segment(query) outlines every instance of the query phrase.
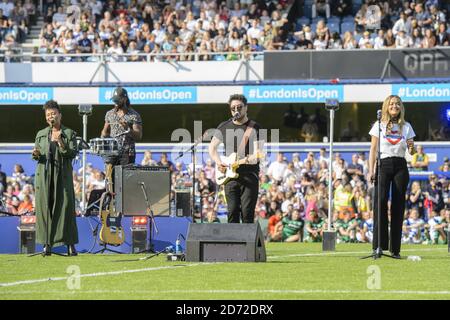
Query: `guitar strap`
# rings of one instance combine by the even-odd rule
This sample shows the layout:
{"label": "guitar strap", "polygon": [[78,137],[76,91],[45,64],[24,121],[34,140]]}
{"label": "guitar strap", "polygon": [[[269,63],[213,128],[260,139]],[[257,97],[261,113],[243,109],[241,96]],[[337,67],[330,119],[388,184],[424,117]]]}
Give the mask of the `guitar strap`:
{"label": "guitar strap", "polygon": [[245,147],[247,144],[250,136],[253,131],[255,123],[253,120],[249,120],[247,127],[240,145],[237,151],[237,154],[244,154],[245,156]]}

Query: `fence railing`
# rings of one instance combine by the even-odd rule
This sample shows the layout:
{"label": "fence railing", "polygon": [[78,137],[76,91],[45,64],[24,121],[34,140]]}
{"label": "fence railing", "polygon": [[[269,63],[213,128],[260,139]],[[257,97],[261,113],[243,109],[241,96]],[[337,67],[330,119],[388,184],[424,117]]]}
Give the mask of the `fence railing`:
{"label": "fence railing", "polygon": [[232,52],[204,52],[166,53],[70,53],[23,53],[22,49],[12,50],[0,50],[0,62],[12,63],[15,62],[55,62],[53,63],[62,62],[116,62],[178,62],[201,61],[227,61],[250,60],[263,60],[264,52],[250,52],[246,51]]}

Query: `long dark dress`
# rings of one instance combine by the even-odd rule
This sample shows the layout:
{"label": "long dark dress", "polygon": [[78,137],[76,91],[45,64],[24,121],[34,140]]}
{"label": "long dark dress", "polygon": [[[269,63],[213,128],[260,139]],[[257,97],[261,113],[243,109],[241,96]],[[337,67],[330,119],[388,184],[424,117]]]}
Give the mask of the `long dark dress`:
{"label": "long dark dress", "polygon": [[47,236],[46,221],[48,213],[49,204],[50,202],[49,221],[49,237],[48,241],[51,246],[69,245],[78,243],[78,234],[76,222],[75,203],[75,197],[72,174],[73,170],[72,165],[72,161],[75,157],[77,153],[76,144],[76,135],[74,131],[61,125],[63,143],[66,146],[64,151],[55,143],[51,143],[53,157],[49,157],[50,161],[50,166],[48,172],[46,172],[46,163],[49,152],[49,139],[51,128],[48,127],[38,132],[35,141],[35,147],[39,149],[41,156],[32,158],[37,162],[35,181],[35,187],[36,191],[35,204],[35,209],[37,218],[36,227],[36,241],[41,244],[47,244]]}

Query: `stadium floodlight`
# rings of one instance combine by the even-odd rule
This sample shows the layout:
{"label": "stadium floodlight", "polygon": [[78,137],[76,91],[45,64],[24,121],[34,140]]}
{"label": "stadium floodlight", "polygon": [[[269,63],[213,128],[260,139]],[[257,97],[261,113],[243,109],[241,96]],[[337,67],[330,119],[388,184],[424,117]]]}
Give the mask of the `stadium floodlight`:
{"label": "stadium floodlight", "polygon": [[325,105],[325,109],[329,111],[330,113],[329,152],[328,175],[329,173],[328,182],[329,191],[328,208],[328,217],[327,230],[323,232],[323,236],[322,247],[323,251],[335,251],[336,236],[336,232],[331,229],[332,219],[332,198],[333,194],[332,192],[333,188],[332,184],[332,169],[333,147],[333,141],[334,121],[335,111],[339,109],[339,101],[336,99],[326,99]]}

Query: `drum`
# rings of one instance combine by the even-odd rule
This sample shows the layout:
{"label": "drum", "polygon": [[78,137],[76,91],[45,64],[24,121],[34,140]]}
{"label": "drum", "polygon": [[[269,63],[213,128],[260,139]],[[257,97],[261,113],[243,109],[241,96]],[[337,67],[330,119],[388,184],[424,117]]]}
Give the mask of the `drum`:
{"label": "drum", "polygon": [[90,144],[92,153],[99,155],[103,157],[106,156],[106,157],[111,156],[118,156],[119,154],[119,149],[117,140],[113,138],[96,138],[90,140]]}

